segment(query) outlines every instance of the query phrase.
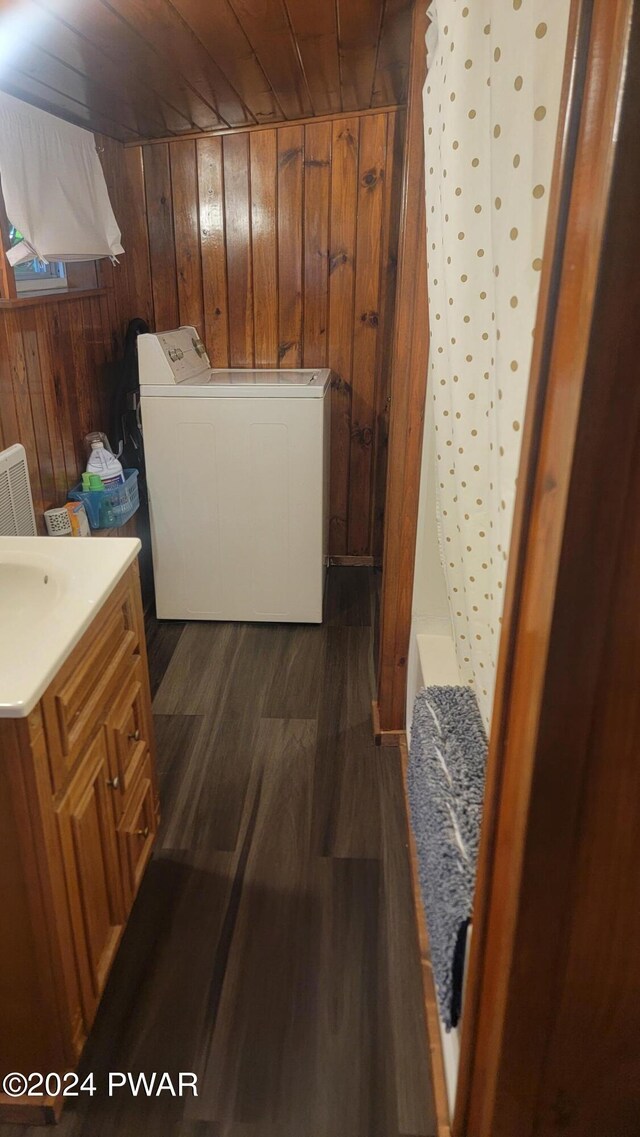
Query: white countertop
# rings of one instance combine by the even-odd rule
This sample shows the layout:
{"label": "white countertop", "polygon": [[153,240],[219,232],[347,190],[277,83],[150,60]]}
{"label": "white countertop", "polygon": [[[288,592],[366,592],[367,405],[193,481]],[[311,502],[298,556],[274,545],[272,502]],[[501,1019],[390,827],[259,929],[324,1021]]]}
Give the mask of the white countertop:
{"label": "white countertop", "polygon": [[31,712],[122,576],[136,558],[141,546],[137,538],[0,537],[0,718],[24,718]]}

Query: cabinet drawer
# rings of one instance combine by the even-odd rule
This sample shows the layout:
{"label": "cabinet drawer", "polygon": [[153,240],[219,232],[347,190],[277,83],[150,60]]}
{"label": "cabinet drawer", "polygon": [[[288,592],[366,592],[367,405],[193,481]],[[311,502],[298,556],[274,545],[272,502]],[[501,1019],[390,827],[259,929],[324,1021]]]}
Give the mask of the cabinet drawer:
{"label": "cabinet drawer", "polygon": [[140,657],[135,657],[124,681],[122,694],[110,715],[107,723],[113,764],[113,778],[116,790],[114,797],[117,818],[127,807],[127,795],[136,780],[141,764],[147,752],[152,749],[152,726],[149,696],[144,666]]}
{"label": "cabinet drawer", "polygon": [[95,624],[80,642],[42,699],[49,747],[51,774],[54,793],[63,788],[79,755],[95,730],[109,703],[121,688],[123,677],[138,645],[138,635],[132,593],[125,578]]}
{"label": "cabinet drawer", "polygon": [[150,756],[148,752],[144,758],[143,768],[130,793],[130,797],[123,816],[118,827],[118,833],[123,887],[128,908],[132,903],[138,890],[141,879],[151,854],[158,823],[155,789]]}

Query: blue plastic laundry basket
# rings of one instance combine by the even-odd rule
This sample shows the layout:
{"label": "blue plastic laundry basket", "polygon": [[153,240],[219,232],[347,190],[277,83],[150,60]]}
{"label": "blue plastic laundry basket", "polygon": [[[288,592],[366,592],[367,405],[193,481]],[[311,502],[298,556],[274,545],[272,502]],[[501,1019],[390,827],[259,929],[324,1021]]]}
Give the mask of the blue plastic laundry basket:
{"label": "blue plastic laundry basket", "polygon": [[67,494],[70,500],[78,501],[84,504],[91,529],[98,529],[123,526],[135,513],[139,507],[138,470],[134,469],[124,469],[125,483],[111,487],[106,487],[101,491],[84,491],[80,483]]}

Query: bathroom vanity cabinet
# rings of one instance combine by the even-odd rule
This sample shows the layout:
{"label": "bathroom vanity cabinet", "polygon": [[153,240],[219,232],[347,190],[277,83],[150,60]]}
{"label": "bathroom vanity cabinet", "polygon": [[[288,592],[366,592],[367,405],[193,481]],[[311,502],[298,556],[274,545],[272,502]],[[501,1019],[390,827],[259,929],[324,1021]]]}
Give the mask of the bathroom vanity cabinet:
{"label": "bathroom vanity cabinet", "polygon": [[[152,848],[159,818],[151,704],[137,564],[126,571],[32,712],[26,718],[0,719],[0,1082],[8,1072],[64,1074],[75,1069],[93,1019]],[[43,1097],[0,1095],[0,1119],[35,1123],[55,1120],[64,1104],[52,1078]]]}

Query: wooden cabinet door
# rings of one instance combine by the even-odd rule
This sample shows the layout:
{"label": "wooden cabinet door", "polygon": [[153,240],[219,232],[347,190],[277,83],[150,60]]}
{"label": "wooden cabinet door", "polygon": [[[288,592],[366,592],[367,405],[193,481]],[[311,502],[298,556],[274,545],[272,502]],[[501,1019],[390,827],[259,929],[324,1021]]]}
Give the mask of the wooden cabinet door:
{"label": "wooden cabinet door", "polygon": [[112,777],[109,761],[106,729],[102,726],[82,757],[77,774],[58,808],[58,817],[66,878],[76,945],[76,952],[86,1025],[90,1026],[118,944],[124,920],[116,837],[112,804]]}
{"label": "wooden cabinet door", "polygon": [[158,825],[157,804],[150,755],[146,753],[142,770],[131,792],[129,803],[118,828],[123,891],[128,912],[135,898],[145,869],[151,855]]}

